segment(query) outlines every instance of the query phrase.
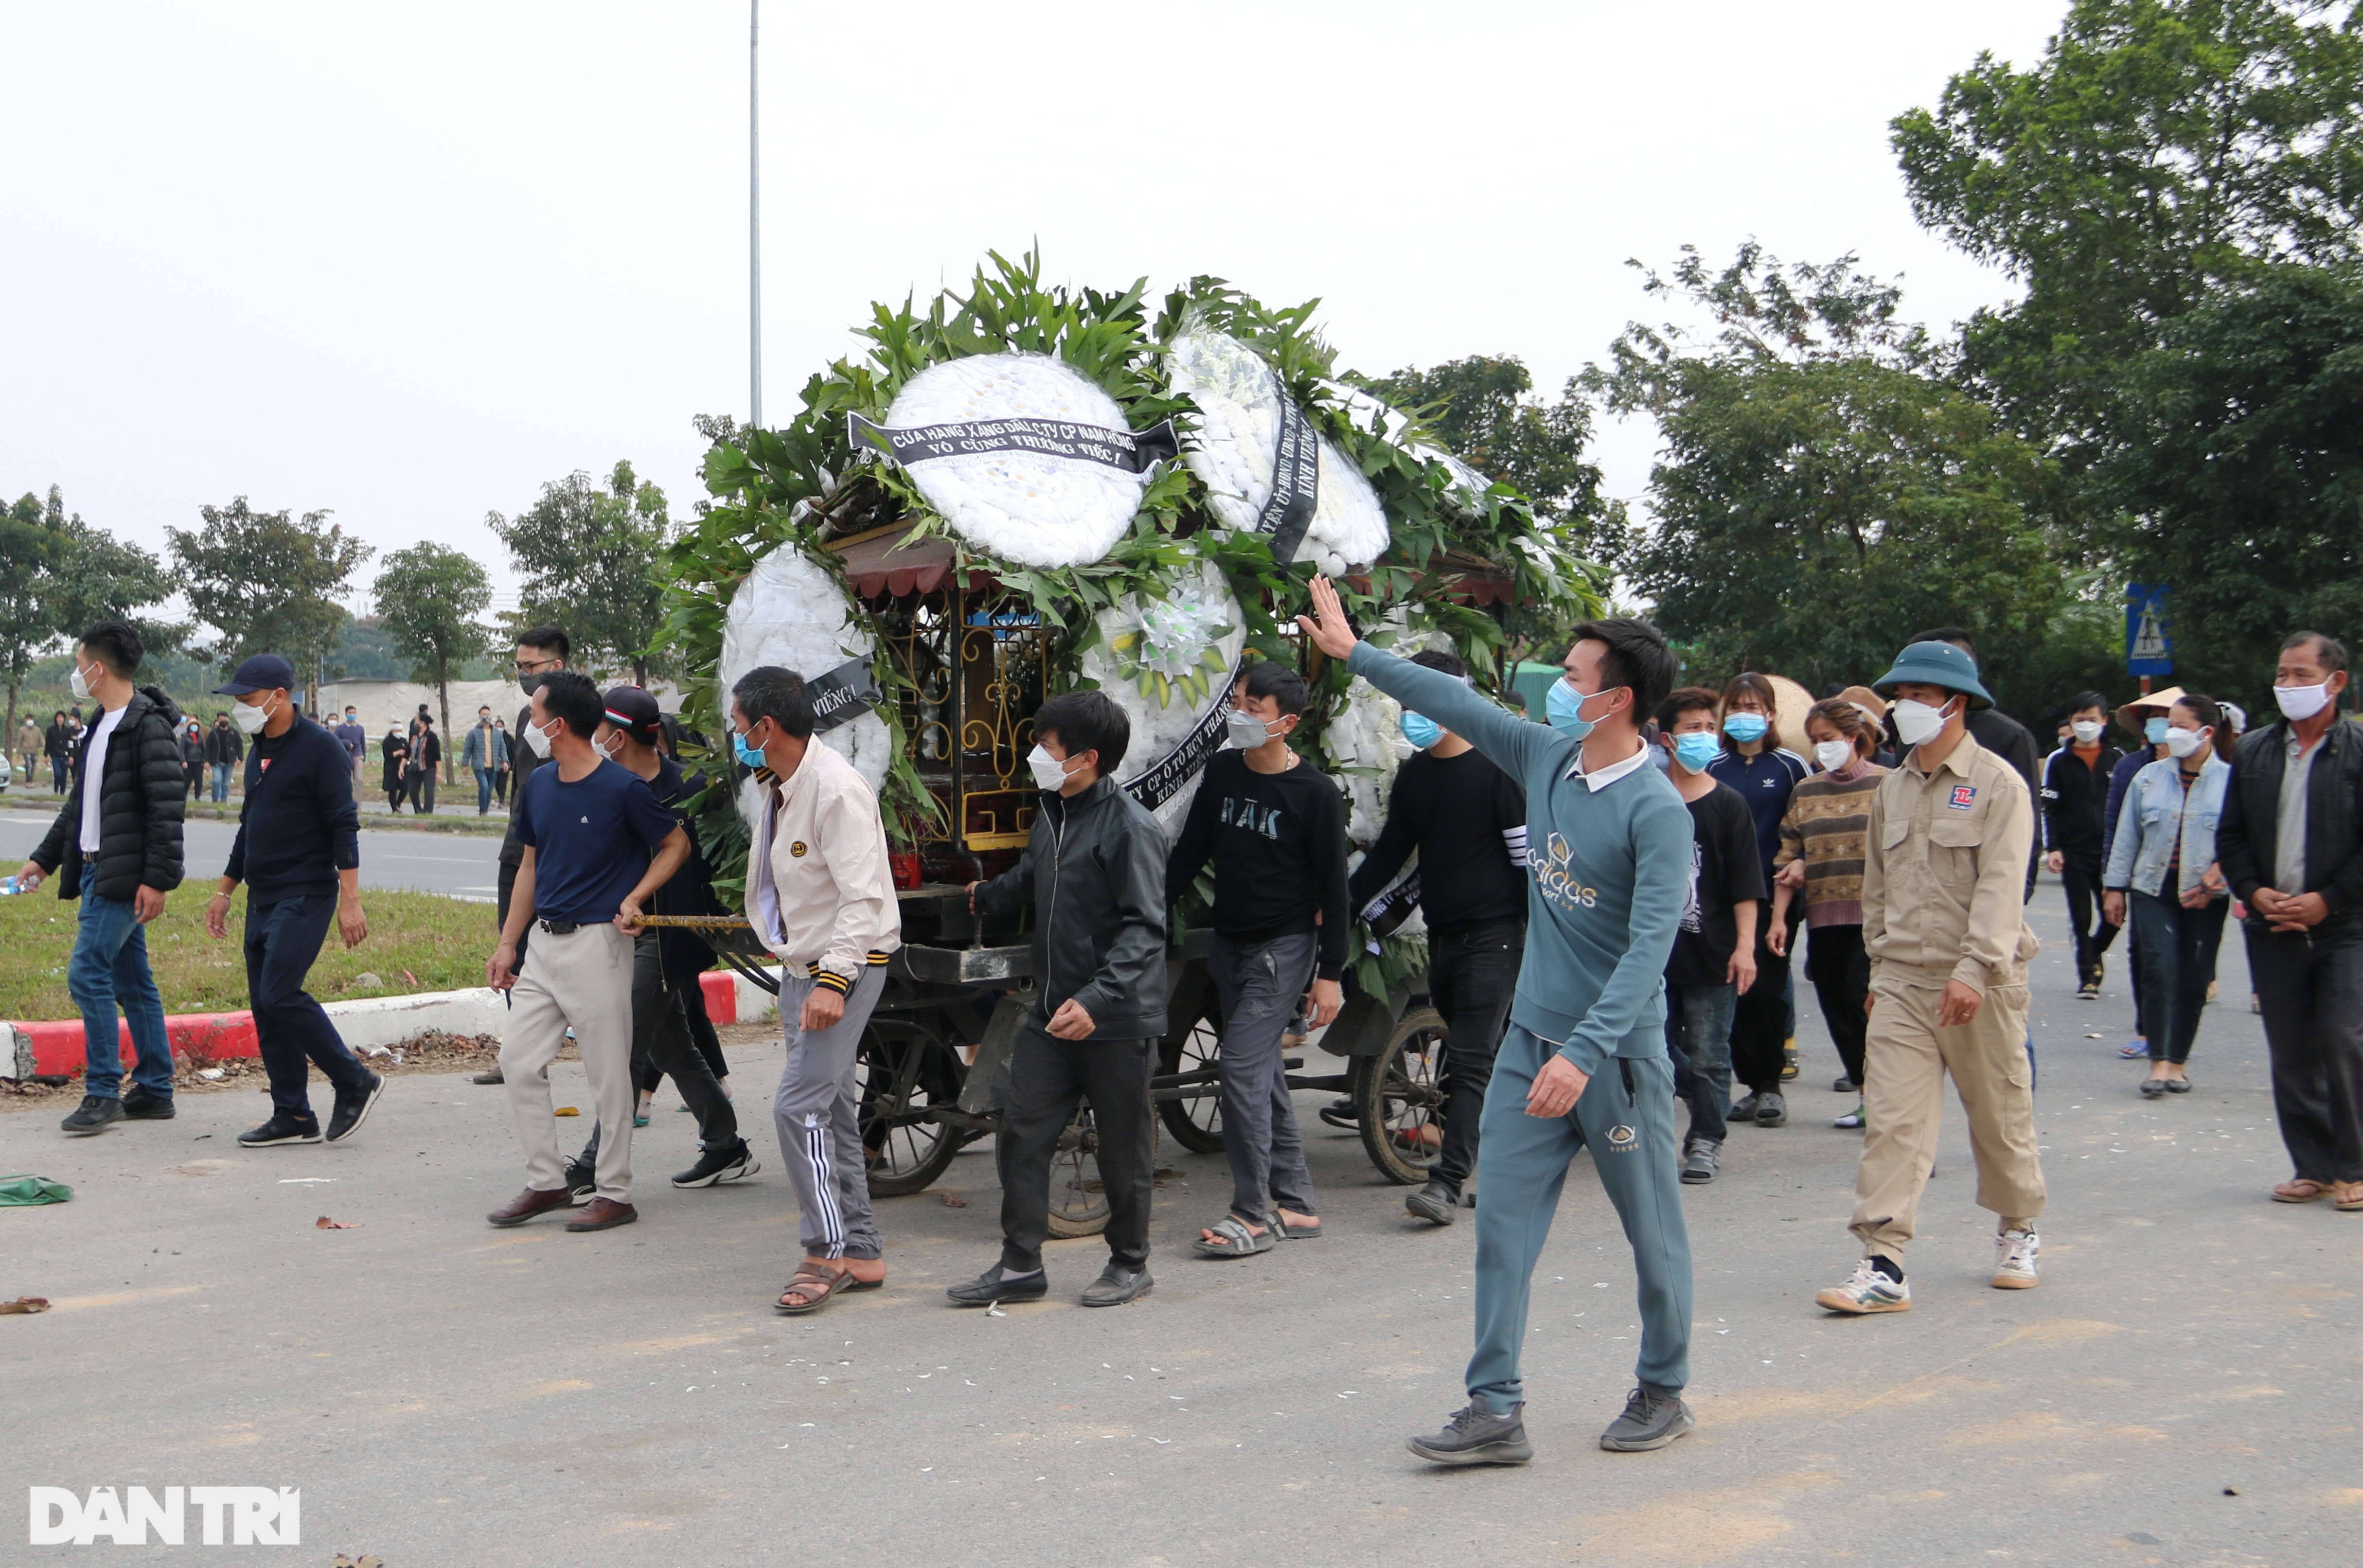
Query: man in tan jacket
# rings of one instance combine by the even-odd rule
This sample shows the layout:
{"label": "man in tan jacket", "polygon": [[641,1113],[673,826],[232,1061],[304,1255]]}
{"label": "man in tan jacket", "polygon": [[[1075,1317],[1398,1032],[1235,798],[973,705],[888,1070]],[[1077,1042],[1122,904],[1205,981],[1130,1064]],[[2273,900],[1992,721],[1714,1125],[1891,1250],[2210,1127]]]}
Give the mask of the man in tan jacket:
{"label": "man in tan jacket", "polygon": [[783,1161],[797,1187],[804,1260],[775,1307],[788,1316],[816,1311],[842,1290],[873,1288],[884,1281],[883,1250],[872,1217],[860,1128],[855,1064],[859,1042],[882,990],[887,959],[900,943],[900,917],[879,804],[874,792],[839,752],[812,742],[815,720],[812,698],[800,676],[779,666],[762,666],[738,679],[732,690],[733,745],[741,762],[757,769],[762,801],[748,863],[748,914],[760,938],[783,963],[778,1008],[786,1030],[786,1062],[773,1108]]}
{"label": "man in tan jacket", "polygon": [[1991,703],[1969,656],[1943,641],[1910,644],[1874,689],[1895,699],[1893,716],[1907,755],[1871,796],[1863,878],[1863,940],[1872,973],[1866,1051],[1866,1134],[1851,1227],[1865,1252],[1850,1279],[1816,1296],[1821,1307],[1851,1315],[1909,1310],[1911,1300],[1902,1263],[1937,1145],[1944,1077],[1950,1075],[1969,1120],[1980,1206],[2000,1216],[1994,1287],[2028,1288],[2037,1284],[2037,1220],[2046,1200],[2032,1120],[2032,1066],[2025,1045],[2029,997],[2026,964],[2039,946],[2024,921],[2022,893],[2033,830],[2027,786],[2014,767],[1967,733],[1965,714]]}

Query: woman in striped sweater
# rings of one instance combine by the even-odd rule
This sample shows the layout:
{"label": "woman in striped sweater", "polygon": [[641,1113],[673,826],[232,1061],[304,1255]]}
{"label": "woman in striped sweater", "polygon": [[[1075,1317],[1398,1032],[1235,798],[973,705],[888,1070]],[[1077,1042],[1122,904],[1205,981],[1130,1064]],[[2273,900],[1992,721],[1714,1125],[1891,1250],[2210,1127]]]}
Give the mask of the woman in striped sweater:
{"label": "woman in striped sweater", "polygon": [[1807,971],[1846,1072],[1832,1087],[1858,1095],[1857,1107],[1835,1122],[1840,1129],[1862,1127],[1861,1091],[1869,973],[1861,935],[1864,848],[1872,794],[1886,770],[1869,761],[1882,736],[1873,718],[1846,696],[1820,701],[1807,714],[1806,729],[1820,771],[1796,786],[1780,828],[1781,843],[1776,854],[1771,940],[1786,944],[1788,904],[1803,892],[1808,937]]}

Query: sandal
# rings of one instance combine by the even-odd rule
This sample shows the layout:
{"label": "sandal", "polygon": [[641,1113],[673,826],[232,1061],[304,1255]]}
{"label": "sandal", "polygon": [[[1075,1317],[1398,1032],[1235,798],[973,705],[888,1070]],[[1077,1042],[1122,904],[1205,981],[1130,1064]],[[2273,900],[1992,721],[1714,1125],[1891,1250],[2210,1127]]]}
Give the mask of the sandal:
{"label": "sandal", "polygon": [[1317,1216],[1313,1218],[1315,1222],[1308,1225],[1291,1224],[1284,1218],[1277,1218],[1278,1229],[1286,1239],[1297,1240],[1316,1239],[1324,1233]]}
{"label": "sandal", "polygon": [[2149,1049],[2146,1041],[2136,1040],[2120,1048],[2117,1053],[2120,1060],[2146,1060],[2150,1056]]}
{"label": "sandal", "polygon": [[1260,1234],[1249,1231],[1247,1224],[1236,1216],[1226,1215],[1210,1229],[1215,1239],[1211,1241],[1202,1237],[1192,1243],[1198,1256],[1209,1258],[1239,1258],[1270,1251],[1279,1239],[1277,1225],[1267,1225]]}
{"label": "sandal", "polygon": [[[855,1287],[850,1273],[806,1264],[799,1267],[775,1304],[775,1311],[782,1315],[804,1315],[818,1311],[839,1292]],[[798,1304],[791,1305],[790,1296],[802,1298]]]}
{"label": "sandal", "polygon": [[2331,1184],[2331,1193],[2335,1209],[2340,1212],[2363,1212],[2363,1182],[2338,1182]]}
{"label": "sandal", "polygon": [[2270,1194],[2274,1201],[2290,1204],[2305,1204],[2333,1194],[2333,1184],[2308,1178],[2298,1177],[2275,1186]]}

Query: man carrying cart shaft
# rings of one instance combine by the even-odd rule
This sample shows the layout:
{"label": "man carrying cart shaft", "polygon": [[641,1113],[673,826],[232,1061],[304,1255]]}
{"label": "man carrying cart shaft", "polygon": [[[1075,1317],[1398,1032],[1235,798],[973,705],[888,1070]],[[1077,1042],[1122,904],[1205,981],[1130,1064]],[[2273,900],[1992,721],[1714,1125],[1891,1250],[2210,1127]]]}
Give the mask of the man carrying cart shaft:
{"label": "man carrying cart shaft", "polygon": [[1549,728],[1515,717],[1452,677],[1388,656],[1355,638],[1331,584],[1315,577],[1312,615],[1297,623],[1322,651],[1399,701],[1463,736],[1524,786],[1528,814],[1529,905],[1525,958],[1481,1118],[1484,1194],[1477,1210],[1476,1349],[1466,1375],[1470,1402],[1439,1434],[1411,1440],[1413,1452],[1440,1464],[1525,1463],[1533,1453],[1524,1429],[1520,1363],[1533,1272],[1574,1155],[1587,1146],[1634,1251],[1642,1330],[1636,1390],[1599,1441],[1617,1451],[1662,1448],[1694,1426],[1680,1393],[1687,1382],[1692,1270],[1677,1177],[1672,1073],[1664,1034],[1663,974],[1688,894],[1693,837],[1690,816],[1673,785],[1650,762],[1638,726],[1671,688],[1674,658],[1647,623],[1622,618],[1581,625],[1548,698]]}

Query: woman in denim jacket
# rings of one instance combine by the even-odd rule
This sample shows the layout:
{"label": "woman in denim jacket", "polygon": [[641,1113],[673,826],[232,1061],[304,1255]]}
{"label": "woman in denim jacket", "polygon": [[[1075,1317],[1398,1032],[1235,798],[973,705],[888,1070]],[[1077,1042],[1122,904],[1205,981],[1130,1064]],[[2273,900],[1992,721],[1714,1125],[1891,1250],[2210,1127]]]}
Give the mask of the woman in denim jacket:
{"label": "woman in denim jacket", "polygon": [[2198,1026],[2230,901],[2215,851],[2216,828],[2231,771],[2215,741],[2226,730],[2219,706],[2207,696],[2187,693],[2169,710],[2166,758],[2147,763],[2135,775],[2125,794],[2103,875],[2104,916],[2113,926],[2124,923],[2130,892],[2151,1073],[2140,1087],[2145,1098],[2190,1091],[2185,1067]]}

